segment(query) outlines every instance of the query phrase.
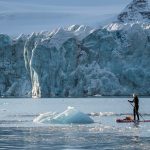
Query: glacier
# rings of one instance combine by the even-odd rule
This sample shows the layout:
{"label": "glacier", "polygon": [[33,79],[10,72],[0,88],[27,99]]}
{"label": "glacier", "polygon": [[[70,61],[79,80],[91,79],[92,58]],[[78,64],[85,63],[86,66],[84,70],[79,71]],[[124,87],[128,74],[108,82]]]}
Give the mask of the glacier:
{"label": "glacier", "polygon": [[[114,96],[131,95],[131,93],[136,93],[140,95],[150,95],[150,41],[149,14],[142,22],[128,19],[126,18],[122,21],[113,22],[103,28],[95,29],[91,27],[83,25],[73,25],[67,28],[59,28],[51,32],[47,31],[37,33],[33,33],[29,35],[22,35],[17,38],[14,38],[0,33],[0,69],[1,73],[0,84],[0,96],[9,97],[13,96],[18,97],[83,97],[99,95],[108,96]],[[147,12],[148,10],[147,6],[144,6],[142,10]],[[134,0],[131,4],[136,7],[133,2],[139,2],[138,0]],[[140,15],[136,15],[137,19]]]}
{"label": "glacier", "polygon": [[24,50],[23,52],[25,42],[26,40],[26,36],[22,35],[15,39],[10,38],[8,35],[0,34],[0,95],[4,97],[9,96],[22,97],[31,97],[31,91],[29,94],[29,92],[31,89],[31,84],[30,79],[24,66]]}

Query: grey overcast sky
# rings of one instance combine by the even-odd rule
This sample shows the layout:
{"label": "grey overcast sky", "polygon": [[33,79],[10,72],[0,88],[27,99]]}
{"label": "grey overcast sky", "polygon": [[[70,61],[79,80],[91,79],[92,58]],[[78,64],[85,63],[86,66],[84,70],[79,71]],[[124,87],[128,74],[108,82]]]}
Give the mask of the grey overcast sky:
{"label": "grey overcast sky", "polygon": [[0,32],[12,35],[17,35],[23,33],[39,32],[42,30],[47,30],[51,31],[55,28],[72,25],[73,24],[97,25],[100,25],[108,22],[122,10],[128,3],[132,1],[133,0],[0,0]]}

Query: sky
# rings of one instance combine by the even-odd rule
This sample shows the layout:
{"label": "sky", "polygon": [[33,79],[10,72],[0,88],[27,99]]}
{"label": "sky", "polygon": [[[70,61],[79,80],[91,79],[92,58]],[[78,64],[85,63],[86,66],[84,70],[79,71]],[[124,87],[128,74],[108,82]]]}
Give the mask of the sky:
{"label": "sky", "polygon": [[22,33],[27,34],[34,32],[46,31],[46,30],[50,31],[56,28],[69,26],[73,24],[80,24],[89,25],[94,27],[96,26],[100,26],[108,23],[113,20],[113,19],[119,12],[125,8],[127,4],[131,2],[133,0],[0,0],[0,33],[11,35],[18,35]]}

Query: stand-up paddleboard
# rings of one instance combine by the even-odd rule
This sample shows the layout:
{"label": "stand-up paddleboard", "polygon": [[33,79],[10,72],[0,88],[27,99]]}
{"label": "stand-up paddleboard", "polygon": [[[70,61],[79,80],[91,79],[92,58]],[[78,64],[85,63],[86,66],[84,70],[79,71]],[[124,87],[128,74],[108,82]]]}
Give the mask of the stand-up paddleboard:
{"label": "stand-up paddleboard", "polygon": [[119,123],[135,123],[146,122],[144,123],[148,122],[147,123],[149,122],[150,124],[150,120],[138,120],[140,121],[136,120],[137,121],[133,120],[121,119],[117,119],[116,122]]}

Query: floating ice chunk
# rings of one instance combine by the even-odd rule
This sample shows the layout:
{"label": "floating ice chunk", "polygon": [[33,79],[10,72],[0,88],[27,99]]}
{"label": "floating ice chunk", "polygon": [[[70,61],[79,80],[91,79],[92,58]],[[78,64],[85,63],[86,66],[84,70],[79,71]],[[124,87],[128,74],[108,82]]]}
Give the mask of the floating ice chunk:
{"label": "floating ice chunk", "polygon": [[79,111],[73,107],[68,107],[67,110],[66,110],[63,112],[58,114],[54,113],[46,113],[42,114],[33,120],[33,122],[45,123],[60,124],[72,124],[70,123],[77,124],[87,124],[94,123],[94,121],[87,115],[82,112]]}
{"label": "floating ice chunk", "polygon": [[99,113],[95,112],[92,112],[88,115],[91,116],[102,116],[100,117],[105,116],[110,116],[117,115],[113,112],[97,112]]}
{"label": "floating ice chunk", "polygon": [[51,121],[49,120],[53,120],[52,119],[56,114],[57,113],[47,112],[42,114],[41,114],[33,120],[33,122],[40,123],[46,123]]}

